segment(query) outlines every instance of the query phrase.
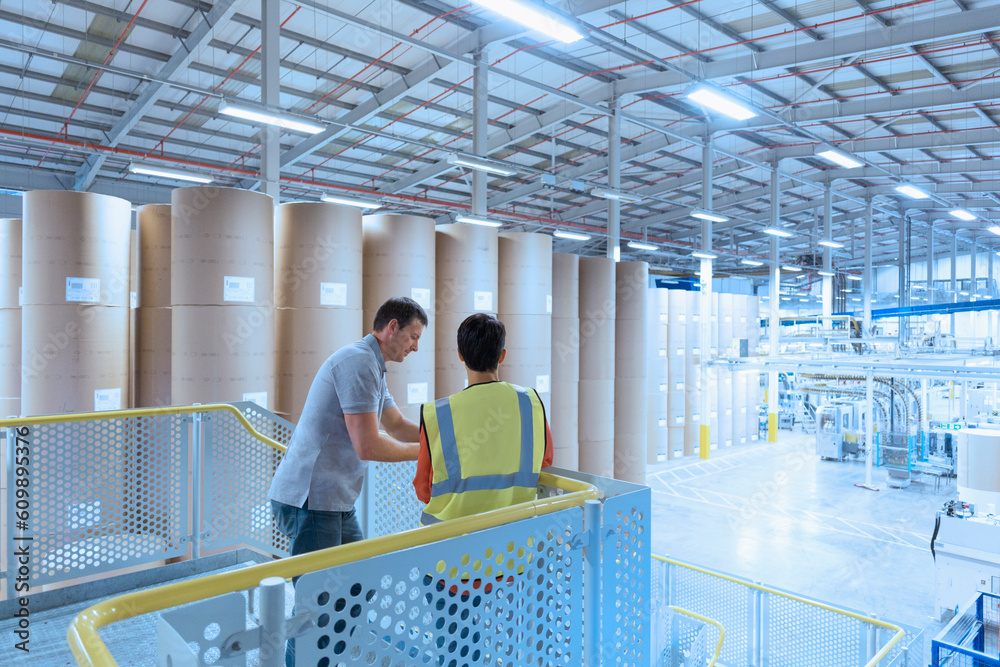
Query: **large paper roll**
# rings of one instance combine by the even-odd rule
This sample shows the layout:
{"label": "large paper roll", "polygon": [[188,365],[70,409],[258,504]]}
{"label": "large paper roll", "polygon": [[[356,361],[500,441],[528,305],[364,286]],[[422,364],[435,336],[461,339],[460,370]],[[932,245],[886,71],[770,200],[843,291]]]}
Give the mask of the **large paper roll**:
{"label": "large paper roll", "polygon": [[363,336],[362,311],[333,308],[280,308],[275,310],[275,320],[277,360],[275,405],[277,410],[294,423],[298,422],[310,388],[319,368],[328,357],[342,347],[358,340]]}
{"label": "large paper roll", "polygon": [[161,204],[141,206],[137,212],[139,281],[137,303],[139,308],[162,308],[171,306],[171,209],[169,205]]}
{"label": "large paper roll", "polygon": [[621,320],[637,320],[645,322],[647,317],[647,294],[649,287],[648,263],[643,261],[622,261],[616,265],[616,319]]}
{"label": "large paper roll", "polygon": [[210,186],[175,188],[171,198],[171,305],[201,305],[274,306],[274,206],[272,197],[252,191]]}
{"label": "large paper roll", "polygon": [[274,407],[275,374],[273,309],[268,307],[227,305],[223,306],[173,306],[172,311],[172,360],[171,399],[175,404],[188,405],[196,402],[203,403],[246,400],[256,402],[269,409]]}
{"label": "large paper roll", "polygon": [[128,321],[128,308],[84,305],[26,305],[22,311],[22,375],[21,394],[23,415],[36,415],[126,408],[129,384]]}
{"label": "large paper roll", "polygon": [[0,222],[0,308],[17,308],[21,306],[19,294],[22,283],[22,219],[16,219],[2,218]]}
{"label": "large paper roll", "polygon": [[549,399],[550,407],[548,411],[548,416],[555,449],[554,465],[573,470],[577,470],[579,465],[578,418],[579,394],[579,385],[577,381],[572,383],[563,383],[557,388],[553,385],[553,391]]}
{"label": "large paper roll", "polygon": [[0,398],[19,401],[21,394],[21,364],[22,308],[0,308]]}
{"label": "large paper roll", "polygon": [[142,307],[135,310],[136,318],[136,336],[135,365],[132,373],[135,381],[134,407],[159,407],[172,405],[171,394],[171,381],[172,347],[171,343],[172,325],[170,308],[154,308]]}
{"label": "large paper roll", "polygon": [[553,307],[552,314],[553,318],[579,318],[579,256],[574,254],[560,253],[552,253],[552,293]]}
{"label": "large paper roll", "polygon": [[29,191],[24,194],[23,275],[23,305],[63,305],[79,303],[129,308],[129,233],[131,226],[131,203],[119,198],[86,192],[64,191]]}
{"label": "large paper roll", "polygon": [[615,376],[615,263],[611,259],[596,257],[580,258],[580,380],[613,380]]}
{"label": "large paper roll", "polygon": [[294,202],[278,205],[275,216],[275,306],[279,308],[331,308],[358,311],[362,310],[362,214],[358,208],[323,202]]}
{"label": "large paper roll", "polygon": [[[435,390],[435,315],[434,304],[436,284],[435,273],[436,241],[433,219],[407,215],[383,214],[363,216],[363,295],[365,332],[370,329],[378,308],[389,298],[403,296],[413,298],[425,309],[430,325],[423,332],[417,352],[411,353],[403,363],[389,362],[387,376],[389,389],[405,417],[415,421],[419,420],[419,406],[421,402],[433,400],[440,395]],[[417,400],[425,396],[424,401]]]}
{"label": "large paper roll", "polygon": [[504,232],[499,234],[499,302],[498,313],[505,315],[552,315],[553,306],[552,237],[546,234],[526,232]]}
{"label": "large paper roll", "polygon": [[506,329],[506,343],[507,353],[505,361],[500,367],[500,379],[520,385],[535,388],[547,406],[551,387],[552,351],[548,343],[551,339],[551,318],[547,315],[501,315]]}

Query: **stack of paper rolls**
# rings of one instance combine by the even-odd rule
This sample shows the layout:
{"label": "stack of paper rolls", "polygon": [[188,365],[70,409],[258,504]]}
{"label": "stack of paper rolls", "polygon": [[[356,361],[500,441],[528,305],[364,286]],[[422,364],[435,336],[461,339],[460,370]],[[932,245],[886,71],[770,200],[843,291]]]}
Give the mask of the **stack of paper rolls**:
{"label": "stack of paper rolls", "polygon": [[365,333],[371,329],[377,309],[388,299],[394,297],[410,297],[426,311],[429,323],[423,332],[416,352],[411,352],[402,363],[387,362],[387,377],[389,390],[403,415],[412,421],[419,423],[420,405],[439,396],[435,389],[435,315],[433,306],[436,283],[435,272],[436,244],[434,220],[420,216],[393,214],[376,214],[363,216],[363,304]]}
{"label": "stack of paper rolls", "polygon": [[171,313],[171,210],[168,204],[154,204],[140,207],[137,212],[137,258],[139,279],[136,299],[135,364],[133,375],[135,384],[134,403],[136,407],[157,407],[171,405],[172,321]]}
{"label": "stack of paper rolls", "polygon": [[21,318],[22,312],[19,295],[21,290],[22,270],[22,219],[0,219],[0,418],[20,415],[21,377]]}
{"label": "stack of paper rolls", "polygon": [[554,252],[552,256],[552,298],[551,353],[552,370],[549,403],[549,420],[554,442],[554,465],[577,471],[579,464],[578,421],[579,413],[580,349],[579,290],[579,255]]}
{"label": "stack of paper rolls", "polygon": [[579,283],[580,317],[579,454],[580,471],[607,477],[614,477],[614,455],[615,325],[616,264],[611,258],[585,257],[580,259],[580,279]]}
{"label": "stack of paper rolls", "polygon": [[616,267],[615,389],[615,403],[614,470],[615,478],[639,484],[645,484],[647,433],[646,395],[647,359],[646,331],[648,314],[647,302],[648,282],[648,263],[639,261],[622,261]]}
{"label": "stack of paper rolls", "polygon": [[298,422],[310,388],[320,366],[336,350],[361,338],[364,333],[362,302],[362,215],[359,208],[323,202],[295,202],[278,205],[275,218],[275,318],[277,363],[276,412],[294,423]]}
{"label": "stack of paper rolls", "polygon": [[30,191],[24,197],[21,413],[27,415],[115,410],[127,407],[129,384],[129,234],[131,226],[131,204],[119,198],[85,192],[63,191]]}
{"label": "stack of paper rolls", "polygon": [[266,408],[274,409],[275,374],[274,341],[274,207],[272,198],[259,192],[210,186],[175,188],[171,198],[171,393],[171,402],[182,405],[228,401],[252,401]]}

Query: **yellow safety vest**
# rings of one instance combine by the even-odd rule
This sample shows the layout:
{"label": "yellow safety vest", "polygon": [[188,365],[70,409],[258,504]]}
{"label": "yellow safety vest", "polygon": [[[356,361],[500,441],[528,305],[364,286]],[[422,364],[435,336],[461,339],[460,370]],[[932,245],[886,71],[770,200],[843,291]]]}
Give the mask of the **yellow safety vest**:
{"label": "yellow safety vest", "polygon": [[426,505],[421,521],[423,525],[488,511],[535,499],[539,473],[544,455],[546,440],[544,409],[536,391],[503,382],[490,382],[469,387],[461,392],[422,406],[421,417],[427,438],[433,474],[430,502]]}

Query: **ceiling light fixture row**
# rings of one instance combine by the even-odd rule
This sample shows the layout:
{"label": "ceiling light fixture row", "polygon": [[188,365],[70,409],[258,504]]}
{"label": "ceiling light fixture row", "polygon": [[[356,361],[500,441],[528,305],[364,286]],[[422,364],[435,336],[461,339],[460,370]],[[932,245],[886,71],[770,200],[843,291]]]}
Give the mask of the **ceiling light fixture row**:
{"label": "ceiling light fixture row", "polygon": [[325,130],[326,126],[318,122],[291,113],[264,108],[241,102],[223,100],[220,105],[219,110],[221,114],[263,124],[272,125],[309,134],[316,134]]}
{"label": "ceiling light fixture row", "polygon": [[132,173],[165,178],[202,184],[206,184],[211,183],[214,179],[209,176],[186,171],[178,170],[140,163],[129,163],[128,171]]}
{"label": "ceiling light fixture row", "polygon": [[512,176],[519,173],[519,168],[508,163],[466,154],[456,153],[452,153],[446,159],[447,163],[452,165],[465,167],[471,169],[504,176]]}

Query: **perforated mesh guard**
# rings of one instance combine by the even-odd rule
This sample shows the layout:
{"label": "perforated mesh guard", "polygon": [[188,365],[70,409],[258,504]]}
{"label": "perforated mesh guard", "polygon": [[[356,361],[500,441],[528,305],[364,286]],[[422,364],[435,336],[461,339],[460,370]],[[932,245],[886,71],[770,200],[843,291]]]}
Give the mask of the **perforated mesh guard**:
{"label": "perforated mesh guard", "polygon": [[416,472],[417,462],[393,463],[376,462],[369,464],[366,490],[369,500],[368,505],[368,523],[366,537],[370,538],[404,531],[419,527],[420,516],[425,505],[416,498],[412,483]]}
{"label": "perforated mesh guard", "polygon": [[603,604],[602,665],[649,666],[651,657],[651,555],[649,525],[651,510],[651,497],[649,488],[630,485],[633,489],[621,495],[606,497],[603,506],[603,529],[612,533],[605,542],[602,556],[603,576]]}
{"label": "perforated mesh guard", "polygon": [[296,588],[296,609],[312,611],[317,625],[296,640],[296,664],[342,666],[361,664],[401,667],[426,664],[453,667],[472,665],[582,665],[581,645],[582,551],[570,549],[569,538],[582,530],[582,508],[574,508],[477,533],[385,555],[302,576]]}
{"label": "perforated mesh guard", "polygon": [[[230,412],[212,412],[203,414],[204,427],[203,532],[203,549],[214,550],[241,545],[249,546],[272,555],[283,556],[289,554],[289,539],[276,529],[267,494],[274,474],[283,454],[251,435]],[[291,423],[249,402],[233,403],[259,432],[286,446],[295,427]]]}
{"label": "perforated mesh guard", "polygon": [[[30,447],[29,486],[31,507],[28,530],[23,533],[32,536],[32,587],[72,580],[81,577],[146,564],[180,555],[187,550],[187,527],[188,426],[182,414],[149,417],[84,421],[74,423],[31,426],[27,439]],[[17,549],[13,539],[17,523],[15,503],[8,503],[9,549]]]}

